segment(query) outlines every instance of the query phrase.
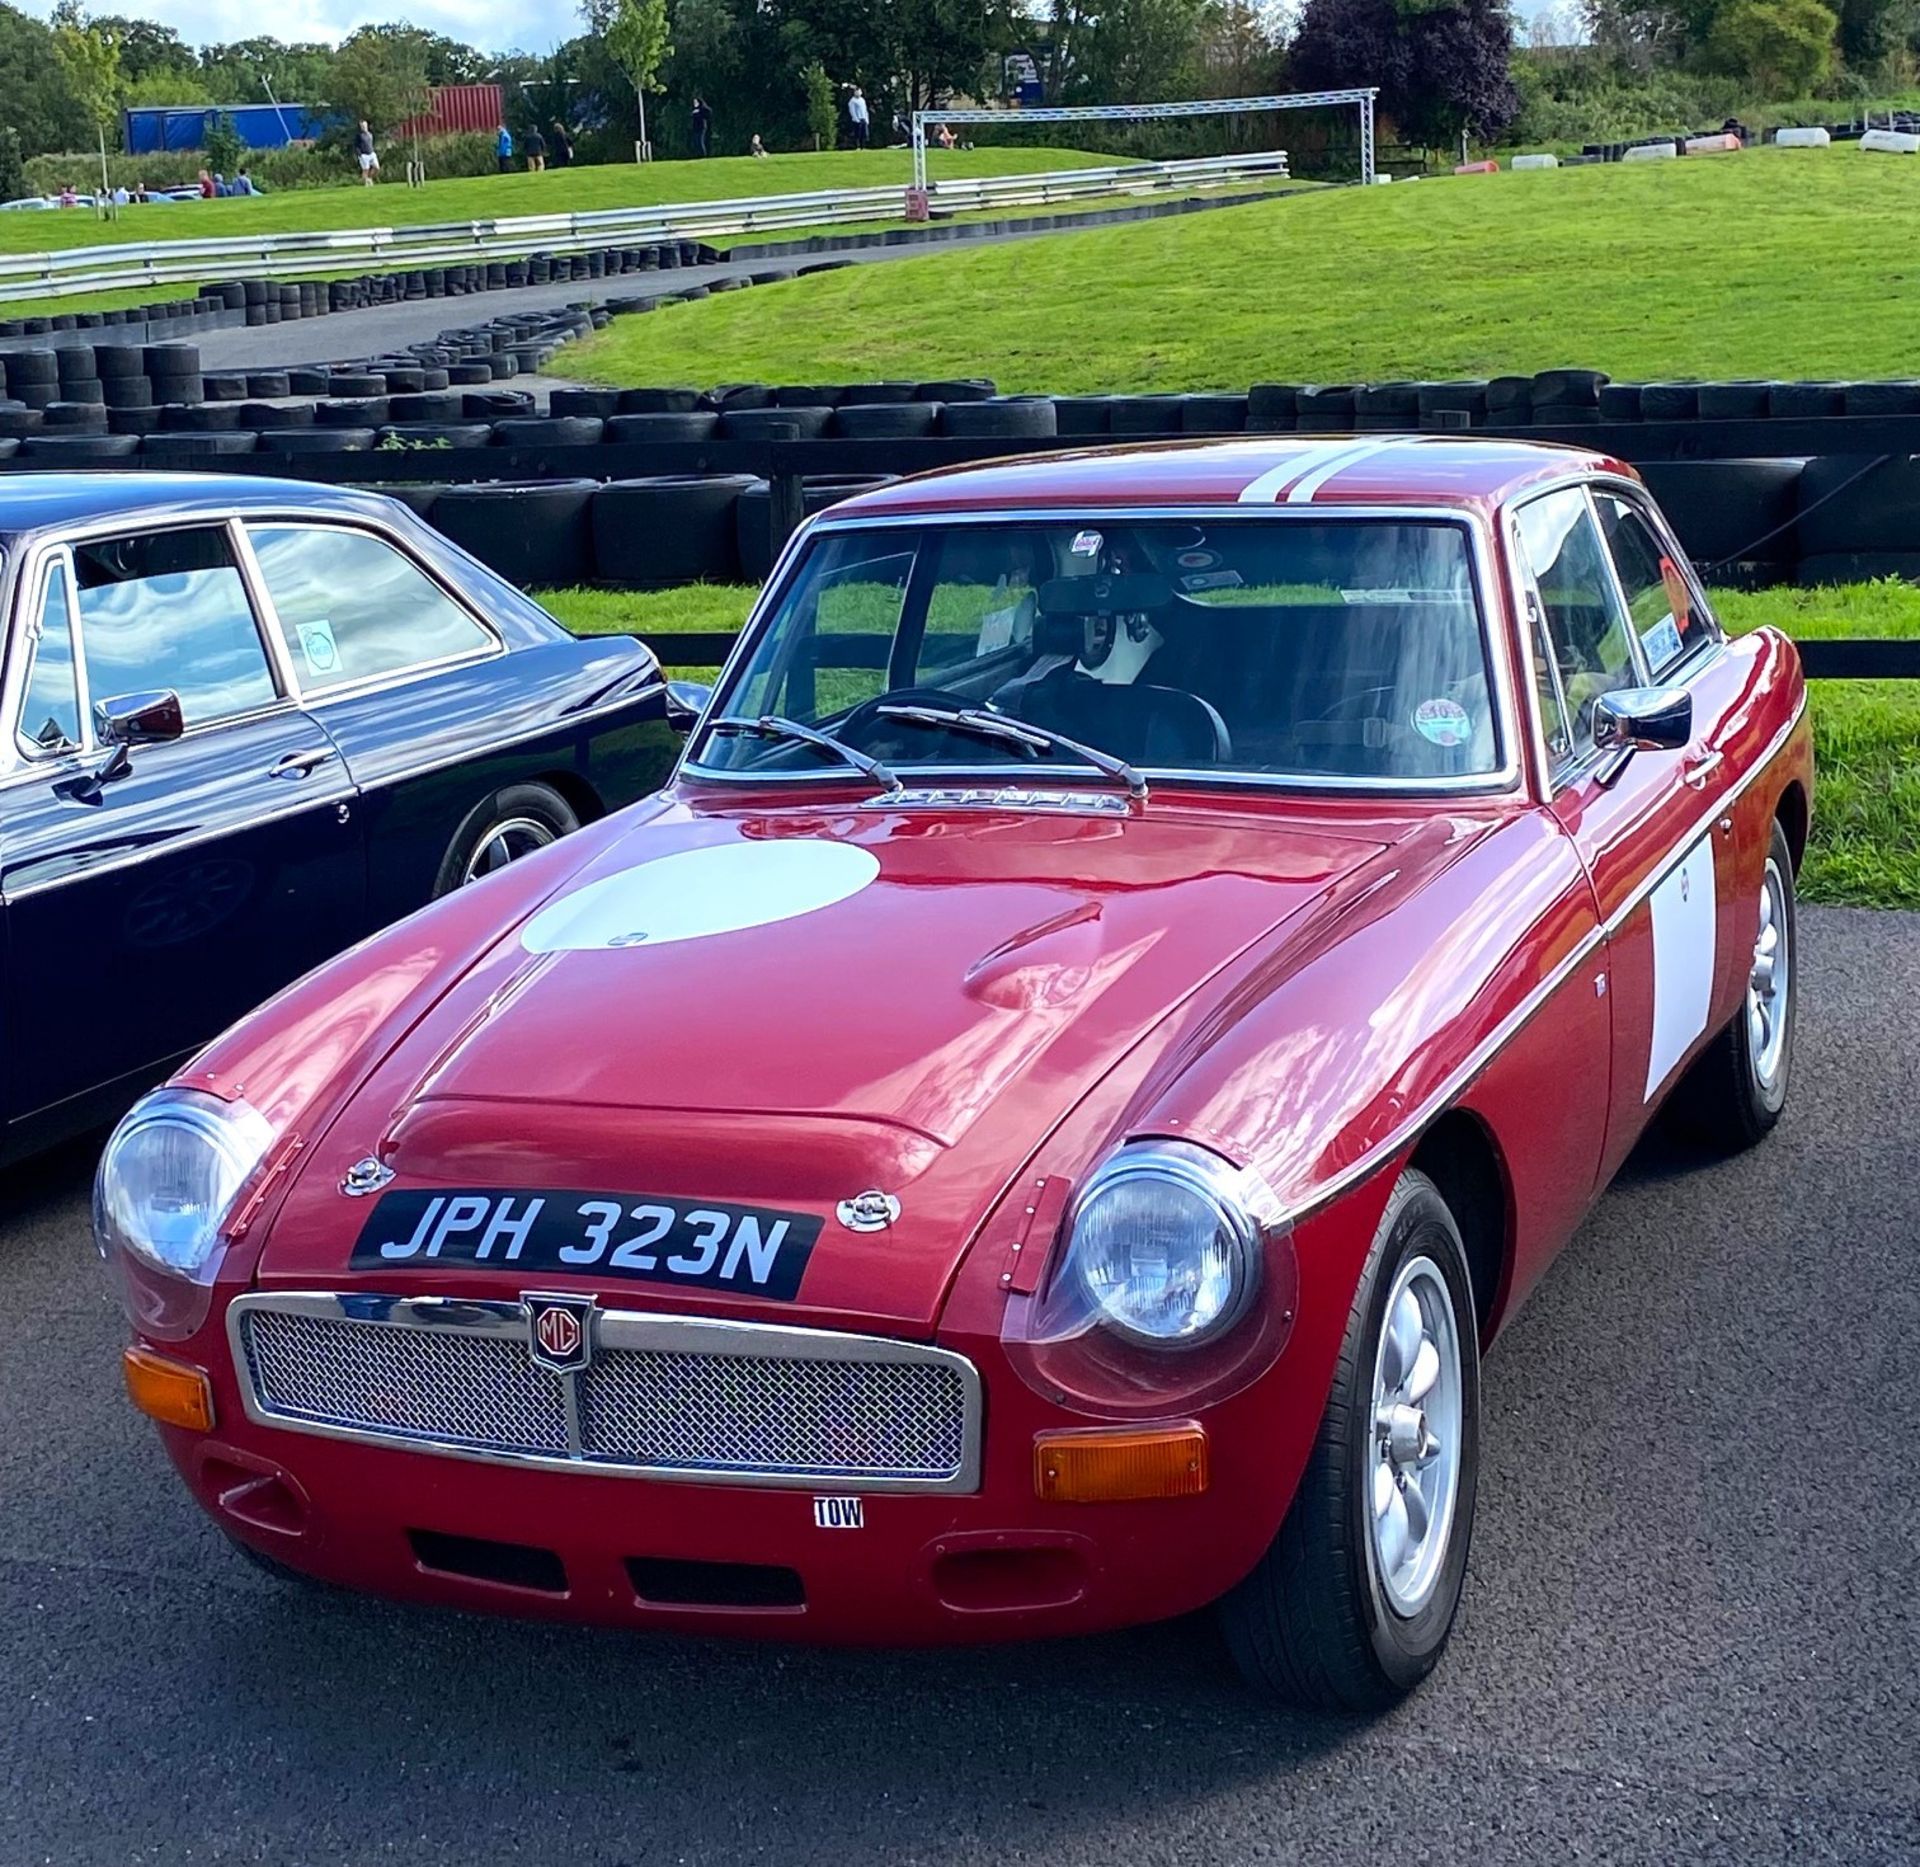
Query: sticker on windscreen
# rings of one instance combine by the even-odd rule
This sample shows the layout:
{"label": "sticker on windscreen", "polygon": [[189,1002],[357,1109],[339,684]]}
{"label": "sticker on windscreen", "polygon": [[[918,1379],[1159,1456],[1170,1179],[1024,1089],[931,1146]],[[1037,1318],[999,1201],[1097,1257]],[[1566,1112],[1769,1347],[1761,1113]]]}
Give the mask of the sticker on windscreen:
{"label": "sticker on windscreen", "polygon": [[336,639],[330,622],[327,618],[299,624],[298,635],[303,658],[309,672],[324,675],[338,672],[340,666]]}
{"label": "sticker on windscreen", "polygon": [[1070,544],[1070,553],[1075,556],[1096,557],[1103,547],[1103,536],[1099,531],[1085,530],[1076,534]]}
{"label": "sticker on windscreen", "polygon": [[1444,696],[1423,701],[1413,710],[1412,723],[1421,736],[1437,746],[1450,749],[1465,745],[1472,738],[1472,724],[1466,710],[1457,702]]}

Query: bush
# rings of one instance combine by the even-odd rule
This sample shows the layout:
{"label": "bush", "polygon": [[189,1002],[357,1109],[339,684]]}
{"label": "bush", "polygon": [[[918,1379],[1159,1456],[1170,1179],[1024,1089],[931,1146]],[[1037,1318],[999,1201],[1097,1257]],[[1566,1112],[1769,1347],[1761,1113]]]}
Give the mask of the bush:
{"label": "bush", "polygon": [[207,164],[216,174],[231,177],[247,157],[247,147],[237,129],[229,112],[221,111],[212,117],[207,127],[205,153]]}
{"label": "bush", "polygon": [[[351,158],[315,146],[291,145],[279,149],[243,151],[232,164],[246,163],[253,179],[267,192],[356,184],[359,176]],[[172,188],[193,185],[202,168],[232,173],[214,160],[210,150],[185,150],[136,156],[109,154],[110,181],[131,188],[142,180],[151,188]],[[495,173],[493,137],[485,132],[421,139],[419,146],[428,176],[433,180]],[[54,193],[69,179],[98,177],[98,152],[36,156],[26,163],[27,192]],[[390,164],[398,181],[406,159],[399,144],[392,147]]]}
{"label": "bush", "polygon": [[27,193],[28,184],[22,158],[19,133],[11,127],[2,127],[0,131],[0,200],[10,200],[23,197]]}

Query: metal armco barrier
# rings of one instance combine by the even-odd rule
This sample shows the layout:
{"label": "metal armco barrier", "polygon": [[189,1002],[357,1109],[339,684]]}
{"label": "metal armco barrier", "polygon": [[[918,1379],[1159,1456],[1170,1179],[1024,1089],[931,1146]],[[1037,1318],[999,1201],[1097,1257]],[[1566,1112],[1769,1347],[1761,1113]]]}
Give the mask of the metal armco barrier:
{"label": "metal armco barrier", "polygon": [[[890,186],[402,227],[106,245],[0,258],[0,303],[199,281],[208,277],[285,279],[385,265],[436,266],[685,238],[696,239],[766,230],[902,219],[905,190]],[[1283,151],[942,181],[933,192],[942,213],[1041,205],[1125,194],[1226,186],[1289,175]]]}

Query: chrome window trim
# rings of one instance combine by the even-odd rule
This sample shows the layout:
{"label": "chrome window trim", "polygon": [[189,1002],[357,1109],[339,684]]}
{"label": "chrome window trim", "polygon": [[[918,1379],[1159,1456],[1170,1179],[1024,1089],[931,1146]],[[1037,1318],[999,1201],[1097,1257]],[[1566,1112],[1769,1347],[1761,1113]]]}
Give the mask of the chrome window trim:
{"label": "chrome window trim", "polygon": [[1791,715],[1739,779],[1707,805],[1672,842],[1668,850],[1608,916],[1580,941],[1423,1101],[1357,1157],[1286,1208],[1281,1223],[1300,1223],[1401,1155],[1425,1129],[1460,1096],[1598,948],[1602,947],[1759,778],[1764,775],[1798,728],[1807,710],[1804,691]]}
{"label": "chrome window trim", "polygon": [[1663,545],[1684,577],[1692,597],[1712,627],[1706,641],[1689,649],[1672,667],[1664,685],[1685,685],[1711,664],[1730,639],[1707,595],[1698,572],[1643,482],[1603,473],[1594,475],[1590,487],[1619,496],[1651,530],[1657,542]]}
{"label": "chrome window trim", "polygon": [[[32,580],[23,580],[16,639],[20,646],[16,706],[7,709],[12,759],[33,769],[44,769],[57,761],[83,755],[93,743],[89,686],[80,633],[75,574],[70,554],[61,546],[36,557]],[[33,632],[41,620],[54,571],[64,570],[65,608],[80,733],[77,743],[60,747],[41,746],[24,735],[24,710],[38,660],[41,636]]]}
{"label": "chrome window trim", "polygon": [[[1501,507],[1508,524],[1516,623],[1523,617],[1529,593],[1539,607],[1542,624],[1552,642],[1552,626],[1519,525],[1519,515],[1526,507],[1570,491],[1580,495],[1606,568],[1608,589],[1619,608],[1637,683],[1644,686],[1651,681],[1644,655],[1594,501],[1595,476],[1528,489]],[[1548,802],[1591,777],[1611,756],[1595,746],[1557,765],[1551,760],[1535,693],[1527,700],[1532,745],[1540,761],[1541,796]],[[1557,659],[1552,672],[1564,719],[1572,720]],[[1530,666],[1533,652],[1529,629],[1526,650]]]}
{"label": "chrome window trim", "polygon": [[863,1493],[967,1494],[980,1489],[984,1406],[982,1380],[972,1361],[953,1351],[904,1339],[783,1325],[597,1307],[595,1337],[602,1348],[714,1354],[775,1360],[885,1363],[945,1367],[960,1381],[963,1397],[962,1446],[958,1472],[951,1478],[876,1477],[822,1469],[794,1472],[759,1472],[736,1466],[711,1468],[661,1467],[587,1457],[524,1453],[400,1433],[386,1433],[283,1415],[261,1404],[243,1334],[244,1318],[259,1311],[424,1331],[528,1341],[529,1311],[523,1301],[391,1296],[385,1293],[287,1292],[246,1292],[229,1303],[226,1319],[227,1343],[244,1410],[254,1425],[412,1453],[506,1466],[683,1484],[719,1484],[748,1489],[811,1490],[833,1487]]}
{"label": "chrome window trim", "polygon": [[[1043,524],[1056,526],[1143,521],[1230,521],[1252,525],[1392,520],[1445,523],[1464,529],[1468,536],[1483,655],[1489,670],[1502,763],[1492,772],[1426,779],[1336,777],[1323,774],[1279,774],[1147,765],[1145,775],[1166,784],[1290,794],[1299,792],[1429,797],[1509,795],[1522,787],[1521,732],[1512,681],[1513,662],[1496,635],[1505,607],[1495,601],[1499,586],[1488,526],[1479,509],[1453,505],[1356,503],[1263,506],[1223,501],[1202,504],[1028,507],[835,516],[832,507],[797,529],[754,606],[714,684],[714,698],[689,738],[672,777],[739,786],[844,784],[846,775],[827,765],[813,771],[774,773],[721,769],[699,763],[692,751],[789,591],[803,546],[832,533],[965,524]],[[1008,768],[973,763],[910,765],[901,769],[927,779],[966,778],[981,782],[1003,778]],[[1020,778],[1061,778],[1085,786],[1086,766],[1037,764],[1019,766]]]}
{"label": "chrome window trim", "polygon": [[[471,602],[413,550],[402,533],[374,519],[350,515],[285,514],[267,509],[236,516],[233,522],[244,541],[244,557],[254,588],[258,607],[267,618],[284,667],[288,690],[302,706],[314,713],[337,701],[355,699],[453,669],[486,662],[509,652],[504,638],[490,620],[479,614]],[[402,668],[308,691],[299,679],[280,615],[253,547],[250,528],[259,527],[344,531],[370,537],[398,553],[481,631],[485,641],[475,648]]]}

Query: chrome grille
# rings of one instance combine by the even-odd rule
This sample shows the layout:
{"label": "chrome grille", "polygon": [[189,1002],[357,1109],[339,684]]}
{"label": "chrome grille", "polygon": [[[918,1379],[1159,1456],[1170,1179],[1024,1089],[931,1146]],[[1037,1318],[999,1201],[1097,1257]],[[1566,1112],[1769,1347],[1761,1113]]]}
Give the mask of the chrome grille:
{"label": "chrome grille", "polygon": [[294,1294],[241,1297],[232,1307],[230,1330],[252,1417],[270,1424],[365,1440],[395,1440],[451,1455],[583,1463],[671,1478],[744,1479],[773,1484],[838,1480],[874,1488],[965,1490],[976,1484],[981,1409],[978,1376],[962,1357],[916,1344],[774,1326],[760,1327],[614,1311],[598,1313],[594,1360],[578,1375],[555,1375],[532,1362],[522,1305]]}
{"label": "chrome grille", "polygon": [[441,1334],[353,1320],[329,1320],[262,1309],[248,1316],[247,1341],[255,1393],[262,1408],[283,1418],[354,1425],[374,1433],[444,1439],[471,1445],[565,1455],[569,1446],[563,1381],[533,1365],[524,1346],[506,1338]]}
{"label": "chrome grille", "polygon": [[583,1377],[583,1436],[590,1455],[639,1465],[856,1475],[866,1471],[935,1478],[953,1477],[962,1465],[964,1408],[961,1381],[948,1366],[873,1362],[845,1363],[616,1350],[602,1353]]}

